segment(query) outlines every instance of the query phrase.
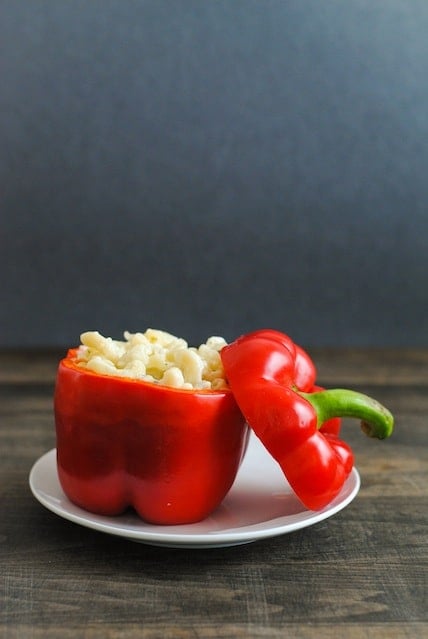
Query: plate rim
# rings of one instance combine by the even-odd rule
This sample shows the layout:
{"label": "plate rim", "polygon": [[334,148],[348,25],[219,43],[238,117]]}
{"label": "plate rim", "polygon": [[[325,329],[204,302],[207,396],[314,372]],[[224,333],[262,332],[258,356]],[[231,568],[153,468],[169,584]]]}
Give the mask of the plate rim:
{"label": "plate rim", "polygon": [[[361,480],[358,469],[354,466],[338,496],[321,511],[304,510],[296,520],[287,523],[283,520],[290,519],[290,515],[284,515],[244,526],[240,530],[232,529],[207,531],[198,533],[184,532],[172,532],[172,527],[176,530],[178,526],[165,526],[153,525],[157,529],[152,531],[147,529],[137,530],[125,524],[121,525],[121,515],[113,517],[94,514],[72,503],[62,491],[56,471],[56,447],[40,456],[34,463],[29,474],[29,485],[34,498],[48,510],[60,517],[78,525],[103,533],[150,545],[179,548],[179,547],[196,548],[221,547],[240,545],[287,534],[316,524],[338,513],[350,504],[358,494],[361,486]],[[70,510],[54,503],[55,496],[49,495],[38,487],[37,476],[47,465],[52,471],[55,464],[55,480],[65,502],[70,505]],[[153,526],[140,519],[144,527]],[[229,495],[233,491],[232,485]],[[137,522],[139,515],[135,515]]]}

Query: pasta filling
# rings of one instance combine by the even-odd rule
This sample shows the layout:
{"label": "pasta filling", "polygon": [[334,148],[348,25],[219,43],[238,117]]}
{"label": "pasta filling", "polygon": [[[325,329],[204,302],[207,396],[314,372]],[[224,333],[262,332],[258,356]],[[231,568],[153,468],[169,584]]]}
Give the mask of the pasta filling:
{"label": "pasta filling", "polygon": [[198,347],[189,347],[186,341],[164,331],[149,328],[143,333],[124,333],[124,341],[115,340],[110,337],[105,337],[96,331],[85,332],[80,336],[81,344],[77,351],[77,361],[79,366],[100,374],[132,378],[180,389],[189,390],[199,389],[206,390],[222,390],[228,387],[221,360],[220,352],[227,342],[221,337],[212,336],[203,344]]}

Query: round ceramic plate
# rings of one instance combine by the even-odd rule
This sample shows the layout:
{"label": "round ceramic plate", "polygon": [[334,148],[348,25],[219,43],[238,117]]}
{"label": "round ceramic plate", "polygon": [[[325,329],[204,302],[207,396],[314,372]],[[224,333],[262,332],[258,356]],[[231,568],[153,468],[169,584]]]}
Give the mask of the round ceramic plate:
{"label": "round ceramic plate", "polygon": [[161,526],[146,523],[131,511],[119,516],[111,517],[92,514],[72,504],[64,494],[58,481],[55,448],[45,454],[34,464],[29,477],[30,488],[38,501],[55,514],[80,525],[106,533],[123,537],[138,542],[160,546],[200,548],[234,546],[288,533],[313,525],[335,514],[347,506],[358,493],[360,486],[359,472],[354,468],[338,496],[323,510],[316,512],[306,510],[293,493],[277,463],[271,458],[257,438],[252,434],[245,458],[234,484],[220,507],[209,517],[201,522],[189,525]]}

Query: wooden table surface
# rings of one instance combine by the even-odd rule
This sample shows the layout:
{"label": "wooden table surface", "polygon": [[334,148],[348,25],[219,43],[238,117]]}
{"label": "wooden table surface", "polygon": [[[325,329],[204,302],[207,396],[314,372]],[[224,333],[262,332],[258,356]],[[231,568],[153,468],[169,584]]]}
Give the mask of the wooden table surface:
{"label": "wooden table surface", "polygon": [[103,638],[197,638],[396,639],[428,638],[427,599],[427,513],[428,351],[401,350],[313,350],[321,384],[348,387],[371,394],[389,407],[396,417],[396,431],[390,440],[381,442],[365,439],[354,421],[344,421],[344,438],[353,446],[362,480],[361,492],[349,506],[329,519],[291,534],[230,548],[195,550],[152,547],[87,529],[54,515],[33,498],[28,485],[28,474],[35,460],[55,445],[52,405],[53,384],[59,353],[0,353],[0,452],[0,496],[2,512],[0,520],[0,635],[1,639]]}

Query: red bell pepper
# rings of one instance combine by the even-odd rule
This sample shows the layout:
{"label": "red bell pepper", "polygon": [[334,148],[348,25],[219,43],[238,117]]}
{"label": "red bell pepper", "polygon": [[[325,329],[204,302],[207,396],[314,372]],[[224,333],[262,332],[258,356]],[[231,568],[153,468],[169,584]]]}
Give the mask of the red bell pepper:
{"label": "red bell pepper", "polygon": [[[308,392],[318,392],[324,390],[322,387],[315,384],[316,376],[316,368],[314,363],[306,351],[298,345],[292,341],[290,337],[280,332],[273,329],[261,329],[246,335],[246,338],[265,337],[277,341],[287,348],[295,359],[294,374],[294,383],[298,390]],[[341,419],[338,417],[334,417],[327,420],[319,426],[320,432],[338,435],[341,427]]]}
{"label": "red bell pepper", "polygon": [[361,418],[363,431],[371,437],[384,438],[391,434],[393,427],[393,418],[387,409],[370,397],[345,389],[324,390],[317,392],[302,392],[298,356],[289,343],[289,338],[276,332],[260,331],[243,336],[221,350],[221,356],[227,379],[237,402],[250,426],[269,452],[279,464],[293,490],[306,507],[313,510],[323,509],[339,493],[353,466],[354,458],[350,447],[330,432],[322,433],[319,428],[331,419],[342,416]]}
{"label": "red bell pepper", "polygon": [[295,363],[294,368],[294,382],[299,391],[311,392],[314,386],[316,377],[316,368],[310,356],[287,335],[279,331],[272,329],[260,329],[245,335],[246,339],[260,338],[264,337],[278,342],[288,349],[293,357]]}
{"label": "red bell pepper", "polygon": [[108,515],[119,514],[131,505],[145,521],[160,524],[176,524],[196,522],[206,517],[219,505],[232,485],[244,453],[248,434],[248,428],[230,390],[179,390],[139,380],[102,375],[79,367],[76,362],[76,351],[72,349],[59,365],[54,400],[57,441],[57,467],[62,488],[70,500],[89,511]]}

